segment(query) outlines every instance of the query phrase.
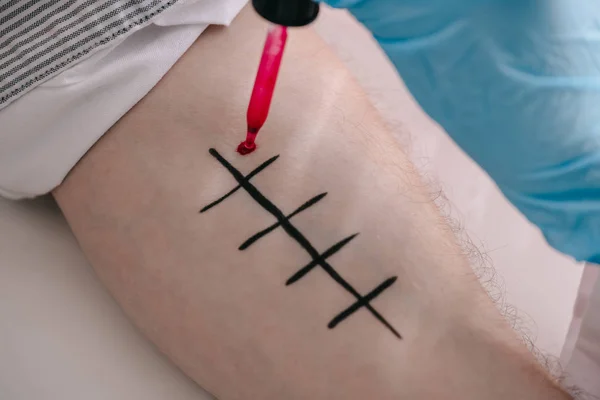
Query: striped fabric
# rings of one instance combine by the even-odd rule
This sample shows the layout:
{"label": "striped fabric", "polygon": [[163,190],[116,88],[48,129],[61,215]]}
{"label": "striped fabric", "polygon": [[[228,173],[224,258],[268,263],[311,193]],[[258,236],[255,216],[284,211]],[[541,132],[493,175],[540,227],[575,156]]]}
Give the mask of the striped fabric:
{"label": "striped fabric", "polygon": [[148,23],[156,16],[179,0],[0,0],[0,109],[46,80],[95,51],[111,43],[114,39]]}

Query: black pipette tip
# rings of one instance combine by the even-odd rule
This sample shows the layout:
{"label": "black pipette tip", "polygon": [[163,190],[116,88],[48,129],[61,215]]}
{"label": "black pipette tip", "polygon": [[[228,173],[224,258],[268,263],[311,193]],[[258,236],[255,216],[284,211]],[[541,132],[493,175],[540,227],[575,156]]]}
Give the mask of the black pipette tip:
{"label": "black pipette tip", "polygon": [[319,11],[319,4],[311,0],[253,0],[252,2],[257,13],[267,20],[275,24],[291,27],[305,26],[311,23],[317,18]]}

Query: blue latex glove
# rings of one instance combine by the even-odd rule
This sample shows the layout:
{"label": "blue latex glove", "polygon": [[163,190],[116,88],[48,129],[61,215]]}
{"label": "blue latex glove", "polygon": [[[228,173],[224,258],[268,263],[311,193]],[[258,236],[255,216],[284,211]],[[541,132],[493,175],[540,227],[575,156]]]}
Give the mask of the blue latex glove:
{"label": "blue latex glove", "polygon": [[427,113],[442,126],[463,149],[490,174],[504,193],[531,221],[539,226],[552,246],[580,260],[600,263],[600,0],[326,0],[331,6],[348,8],[374,35],[395,65],[413,95]]}

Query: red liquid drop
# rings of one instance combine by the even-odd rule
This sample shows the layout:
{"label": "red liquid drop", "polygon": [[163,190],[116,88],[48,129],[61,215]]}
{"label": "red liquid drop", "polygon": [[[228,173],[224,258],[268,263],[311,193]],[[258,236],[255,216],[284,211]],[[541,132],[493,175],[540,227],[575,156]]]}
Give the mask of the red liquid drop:
{"label": "red liquid drop", "polygon": [[249,143],[246,141],[242,141],[237,148],[237,152],[242,155],[247,155],[255,151],[257,147],[255,143]]}

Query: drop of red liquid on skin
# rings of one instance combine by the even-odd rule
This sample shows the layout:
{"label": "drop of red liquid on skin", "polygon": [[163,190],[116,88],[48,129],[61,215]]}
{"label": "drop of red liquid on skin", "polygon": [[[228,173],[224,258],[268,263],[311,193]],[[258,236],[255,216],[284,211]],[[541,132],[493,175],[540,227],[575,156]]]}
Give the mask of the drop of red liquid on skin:
{"label": "drop of red liquid on skin", "polygon": [[242,141],[239,145],[237,149],[237,152],[242,155],[247,155],[255,151],[257,147],[255,143],[249,143],[246,141]]}

